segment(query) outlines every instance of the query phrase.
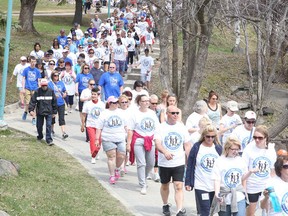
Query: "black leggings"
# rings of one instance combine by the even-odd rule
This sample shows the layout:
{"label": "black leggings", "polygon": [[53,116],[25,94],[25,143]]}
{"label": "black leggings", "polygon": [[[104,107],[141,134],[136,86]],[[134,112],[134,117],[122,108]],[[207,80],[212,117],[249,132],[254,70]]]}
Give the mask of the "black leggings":
{"label": "black leggings", "polygon": [[128,51],[128,55],[127,63],[128,65],[130,59],[130,64],[133,64],[133,60],[134,54],[136,52],[132,51]]}

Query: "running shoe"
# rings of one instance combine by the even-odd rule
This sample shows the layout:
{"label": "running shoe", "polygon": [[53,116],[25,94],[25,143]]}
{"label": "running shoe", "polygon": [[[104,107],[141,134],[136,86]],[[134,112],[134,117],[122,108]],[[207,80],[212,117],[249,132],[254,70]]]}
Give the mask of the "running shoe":
{"label": "running shoe", "polygon": [[176,215],[177,216],[186,216],[186,210],[184,208],[180,210]]}
{"label": "running shoe", "polygon": [[147,194],[147,187],[148,186],[144,185],[141,190],[140,193],[140,194],[145,195]]}
{"label": "running shoe", "polygon": [[27,118],[27,112],[24,112],[22,116],[22,120],[24,120],[24,122]]}
{"label": "running shoe", "polygon": [[170,216],[171,215],[171,211],[170,210],[171,204],[165,204],[167,205],[163,205],[162,210],[162,214],[163,212],[164,216]]}
{"label": "running shoe", "polygon": [[110,176],[109,181],[110,184],[115,184],[116,182],[115,177],[114,176]]}
{"label": "running shoe", "polygon": [[96,162],[96,159],[92,157],[91,162],[93,164],[97,163]]}
{"label": "running shoe", "polygon": [[117,169],[115,169],[115,173],[114,177],[115,175],[115,180],[118,180],[120,177],[120,171]]}
{"label": "running shoe", "polygon": [[64,139],[68,138],[68,134],[67,134],[64,132],[62,136],[63,140]]}
{"label": "running shoe", "polygon": [[34,117],[32,120],[32,125],[36,125],[36,119]]}

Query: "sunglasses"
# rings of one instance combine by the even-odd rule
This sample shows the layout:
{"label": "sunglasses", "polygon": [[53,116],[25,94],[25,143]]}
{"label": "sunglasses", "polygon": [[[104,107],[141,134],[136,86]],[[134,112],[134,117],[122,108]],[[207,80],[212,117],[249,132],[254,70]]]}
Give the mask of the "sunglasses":
{"label": "sunglasses", "polygon": [[89,69],[89,67],[84,67],[84,69]]}
{"label": "sunglasses", "polygon": [[158,105],[158,103],[151,103],[151,105]]}
{"label": "sunglasses", "polygon": [[129,103],[127,102],[129,101],[123,101],[120,103],[125,104]]}
{"label": "sunglasses", "polygon": [[65,62],[59,62],[60,64]]}
{"label": "sunglasses", "polygon": [[93,53],[88,53],[91,54],[95,54]]}
{"label": "sunglasses", "polygon": [[285,164],[281,167],[284,169],[288,169],[288,164]]}
{"label": "sunglasses", "polygon": [[55,76],[60,76],[58,75],[52,75]]}
{"label": "sunglasses", "polygon": [[118,104],[118,100],[117,102],[110,102],[110,104]]}
{"label": "sunglasses", "polygon": [[90,82],[89,85],[94,86],[95,86],[95,83],[91,84]]}
{"label": "sunglasses", "polygon": [[174,114],[179,115],[179,112],[169,112],[170,114],[174,115],[176,115]]}
{"label": "sunglasses", "polygon": [[257,139],[261,141],[262,139],[263,141],[264,137],[254,136],[253,135],[253,139],[256,140],[257,140]]}
{"label": "sunglasses", "polygon": [[49,65],[56,65],[53,63],[49,63]]}
{"label": "sunglasses", "polygon": [[114,67],[108,67],[111,68],[116,68]]}
{"label": "sunglasses", "polygon": [[207,139],[211,139],[212,138],[213,139],[217,136],[211,136],[207,135],[205,136]]}
{"label": "sunglasses", "polygon": [[236,148],[237,149],[229,148],[230,150],[235,151],[240,151],[240,149]]}
{"label": "sunglasses", "polygon": [[247,124],[255,124],[255,121],[246,121]]}

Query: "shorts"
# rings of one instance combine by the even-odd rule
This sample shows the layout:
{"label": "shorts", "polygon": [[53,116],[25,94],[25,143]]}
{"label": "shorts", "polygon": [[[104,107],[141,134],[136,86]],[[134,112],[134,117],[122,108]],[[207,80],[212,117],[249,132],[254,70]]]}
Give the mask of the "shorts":
{"label": "shorts", "polygon": [[151,80],[151,73],[150,71],[148,75],[145,73],[141,73],[141,81],[145,83],[146,82],[150,82]]}
{"label": "shorts", "polygon": [[[64,118],[65,114],[65,104],[58,107],[57,105],[57,109],[59,121],[59,126],[65,125],[65,116]],[[56,122],[55,119],[57,118],[55,117],[53,118],[52,119],[52,124],[53,126]]]}
{"label": "shorts", "polygon": [[34,92],[34,91],[26,89],[25,90],[25,94],[24,101],[25,99],[25,104],[29,104],[30,101],[32,96],[33,96]]}
{"label": "shorts", "polygon": [[247,193],[248,195],[249,202],[252,203],[258,202],[259,199],[262,193],[263,192],[259,192],[257,193]]}
{"label": "shorts", "polygon": [[102,140],[102,143],[103,149],[105,152],[115,149],[117,149],[118,152],[121,152],[125,154],[126,152],[126,142],[124,141],[120,142],[116,142],[106,141]]}
{"label": "shorts", "polygon": [[175,181],[183,182],[185,169],[185,165],[180,165],[182,166],[172,167],[159,167],[159,173],[161,181],[162,184],[166,184],[170,182],[172,176],[172,180]]}
{"label": "shorts", "polygon": [[83,108],[84,102],[83,102],[80,100],[81,94],[80,92],[78,97],[79,101],[78,106],[79,110],[78,108],[79,112],[82,112]]}

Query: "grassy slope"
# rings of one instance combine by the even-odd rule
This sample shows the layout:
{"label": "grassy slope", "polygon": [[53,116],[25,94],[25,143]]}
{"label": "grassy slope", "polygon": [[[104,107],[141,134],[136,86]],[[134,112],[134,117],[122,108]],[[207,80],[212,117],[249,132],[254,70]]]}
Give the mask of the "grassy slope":
{"label": "grassy slope", "polygon": [[19,132],[12,131],[0,132],[0,153],[1,157],[15,162],[20,165],[20,175],[17,177],[10,177],[0,178],[0,210],[4,210],[11,215],[35,216],[42,215],[59,215],[63,216],[68,215],[70,216],[75,215],[130,215],[120,203],[109,195],[105,189],[92,177],[88,173],[78,162],[63,150],[55,146],[53,148],[49,147],[44,144],[37,142],[35,138]]}

